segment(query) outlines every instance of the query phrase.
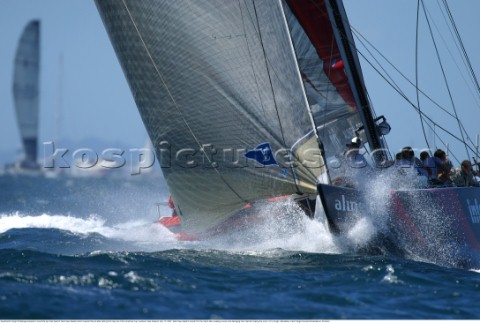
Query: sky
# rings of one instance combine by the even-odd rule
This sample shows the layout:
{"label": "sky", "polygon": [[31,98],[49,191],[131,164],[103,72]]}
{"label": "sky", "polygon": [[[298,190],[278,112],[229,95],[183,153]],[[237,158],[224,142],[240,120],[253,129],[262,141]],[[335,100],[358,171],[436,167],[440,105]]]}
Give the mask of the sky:
{"label": "sky", "polygon": [[[101,141],[104,145],[140,148],[145,145],[147,135],[122,71],[93,0],[0,0],[0,7],[0,87],[0,153],[7,154],[11,162],[17,158],[11,154],[20,149],[21,145],[13,108],[12,87],[13,64],[17,43],[23,29],[31,19],[40,19],[42,36],[40,90],[40,143],[53,140],[60,143],[68,141],[72,144],[94,140]],[[411,80],[415,82],[415,36],[417,0],[343,0],[352,26],[357,30]],[[387,138],[390,149],[396,151],[407,144],[418,149],[427,148],[418,115],[362,58],[361,60],[367,89],[377,115],[385,115],[393,129]],[[419,86],[441,105],[450,111],[452,107],[427,31],[424,17],[420,24],[419,71]],[[480,41],[478,40],[480,1],[476,0],[448,1],[476,74],[480,75],[480,61],[477,54],[480,50]],[[472,90],[465,92],[466,87],[462,77],[448,76],[459,116],[475,142],[479,121],[479,105],[472,100]],[[438,122],[459,134],[456,121],[428,105],[428,101],[421,97],[422,112],[433,114]],[[416,92],[396,74],[392,75],[408,97],[416,103]],[[451,139],[447,139],[450,148],[461,160],[466,157],[465,149]],[[438,140],[433,141],[433,130],[426,129],[426,136],[430,144],[445,149]],[[425,0],[429,11],[433,17],[439,1]],[[456,72],[452,59],[445,62],[445,70]],[[439,28],[441,34],[447,38],[448,33]],[[455,86],[461,92],[453,92]]]}

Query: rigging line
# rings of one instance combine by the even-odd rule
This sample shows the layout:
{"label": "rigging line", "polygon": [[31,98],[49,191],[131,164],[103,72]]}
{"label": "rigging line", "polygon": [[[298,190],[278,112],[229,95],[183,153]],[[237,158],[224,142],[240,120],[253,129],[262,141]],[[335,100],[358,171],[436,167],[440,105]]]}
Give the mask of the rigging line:
{"label": "rigging line", "polygon": [[[407,96],[395,82],[393,79],[385,69],[371,52],[362,40],[362,39],[358,38],[361,44],[364,45],[365,49],[375,61],[379,67],[383,70],[384,73],[380,72],[377,68],[375,68],[372,62],[357,48],[358,53],[366,60],[368,64],[372,66],[377,73],[383,78],[384,78],[387,83],[408,102],[415,108],[416,108],[413,103],[411,103]],[[436,136],[443,142],[440,137],[436,133],[436,132],[428,122],[425,122],[434,133],[434,140]],[[374,48],[378,53],[378,51],[370,42],[370,46]],[[368,44],[369,42],[364,37],[360,35]],[[387,62],[395,68],[385,57],[384,58]],[[435,125],[437,124],[430,119],[429,121]],[[454,117],[450,112],[446,111],[450,116]],[[399,74],[403,74],[401,72],[397,70]],[[390,81],[386,79],[389,77]],[[414,84],[410,82],[411,86]],[[438,107],[442,109],[441,105]],[[380,52],[379,55],[383,56]],[[424,118],[423,114],[420,115]]]}
{"label": "rigging line", "polygon": [[[353,29],[357,38],[371,57],[373,58],[379,67],[383,70],[386,75],[392,82],[391,86],[395,85],[397,92],[402,92],[402,94],[406,96],[401,90],[400,88],[382,65],[375,56],[368,48],[365,44],[366,43],[371,47],[398,73],[411,85],[415,88],[415,85],[397,68],[370,42],[357,30]],[[438,108],[454,119],[456,119],[454,115],[450,112],[441,106],[436,102],[433,99],[420,89],[418,89],[422,95],[426,98]],[[364,59],[368,61],[368,60],[358,47],[357,48],[358,52]],[[466,132],[462,122],[460,121],[463,130]],[[473,144],[472,140],[468,136],[467,139]],[[369,64],[373,66],[372,62],[368,62]],[[378,70],[377,73],[381,74]]]}
{"label": "rigging line", "polygon": [[459,32],[452,14],[449,8],[448,4],[446,0],[443,0],[443,2],[450,20],[453,27],[459,43],[462,49],[462,51],[466,60],[473,78],[478,91],[480,92],[480,86],[477,78],[473,68],[467,52],[464,46],[463,41],[461,37]]}
{"label": "rigging line", "polygon": [[[166,90],[168,95],[172,101],[174,105],[179,112],[185,125],[199,147],[200,151],[204,152],[204,155],[210,164],[212,164],[212,160],[210,160],[209,156],[204,151],[203,147],[190,126],[187,121],[185,117],[183,112],[178,105],[163,77],[158,68],[140,32],[126,3],[126,0],[121,0],[133,25],[150,60],[153,65],[156,72]],[[214,166],[213,168],[228,188],[242,201],[247,202],[244,198],[242,198],[224,178],[220,172]]]}
{"label": "rigging line", "polygon": [[[375,56],[368,48],[365,44],[364,41],[369,45],[397,72],[411,85],[415,87],[412,81],[411,81],[397,68],[371,43],[364,37],[361,33],[354,29],[355,34],[360,43],[364,46],[365,49],[368,53],[375,61],[379,67],[383,70],[384,74],[390,79],[391,83],[390,85],[395,87],[398,92],[402,92],[404,94],[399,86],[390,75]],[[422,94],[433,103],[440,109],[453,118],[456,118],[449,111],[442,107],[431,98],[425,93],[419,89]],[[357,47],[358,52],[364,59],[368,61],[366,55],[362,53],[362,51]],[[368,63],[372,66],[374,65],[371,62]],[[380,71],[377,70],[378,73],[381,74]]]}
{"label": "rigging line", "polygon": [[[418,112],[422,113],[423,117],[442,130],[453,138],[460,142],[462,142],[462,140],[457,136],[452,133],[437,123],[427,115],[423,112],[419,112],[418,109],[412,101],[403,93],[397,89],[390,82],[365,56],[361,53],[360,54],[365,60],[379,75],[381,77],[402,97],[403,97],[408,104],[414,109]],[[469,146],[467,147],[473,152],[474,150]]]}
{"label": "rigging line", "polygon": [[[468,134],[465,129],[462,123],[456,115],[454,116],[445,109],[440,106],[439,104],[434,101],[427,95],[422,91],[420,92],[424,95],[432,102],[437,106],[455,119],[459,125],[462,136],[463,138],[463,134],[462,129],[467,133],[467,138],[471,143],[471,139],[468,136]],[[395,67],[380,53],[380,54],[389,64],[393,66],[395,70],[401,74],[408,82],[414,86],[412,82],[407,78]],[[466,144],[465,140],[464,139],[463,142],[465,146]],[[357,47],[357,50],[360,54],[360,52]],[[378,70],[375,71],[380,74]],[[353,47],[355,47],[355,44],[353,44]],[[371,47],[375,48],[373,45]],[[368,64],[372,65],[370,62]],[[362,55],[364,58],[366,57]],[[467,149],[467,153],[468,155],[468,151]],[[423,0],[422,3],[423,5]]]}
{"label": "rigging line", "polygon": [[[415,84],[403,73],[387,58],[370,42],[361,34],[358,30],[354,29],[355,33],[359,35],[362,39],[378,53],[385,61],[411,85],[415,88]],[[419,88],[420,93],[432,103],[436,106],[441,110],[451,117],[455,119],[455,116],[449,111],[434,100],[426,93]],[[372,53],[367,49],[365,45],[364,45],[367,50],[381,68],[385,70]],[[362,54],[362,53],[357,47],[357,50],[362,57],[367,60],[366,55]],[[385,72],[392,81],[394,79],[386,72]],[[364,44],[361,39],[360,41],[363,45]],[[399,86],[395,84],[397,87]],[[371,63],[368,64],[372,65]],[[395,83],[394,81],[391,82]]]}
{"label": "rigging line", "polygon": [[[364,48],[373,59],[377,65],[381,68],[383,72],[390,80],[395,86],[399,91],[402,91],[400,87],[390,75],[387,70],[386,70],[375,56],[365,44],[362,39],[358,37],[363,37],[363,36],[358,34],[357,30],[352,29],[353,32],[358,42],[363,45]],[[359,48],[357,46],[357,50],[359,53],[361,52]],[[371,46],[375,49],[375,48],[372,44]]]}
{"label": "rigging line", "polygon": [[[465,83],[477,106],[480,108],[480,101],[479,103],[480,94],[475,85],[475,79],[472,75],[471,71],[465,58],[465,53],[461,49],[455,36],[452,30],[451,23],[448,22],[444,10],[441,6],[438,0],[437,1],[437,5],[438,5],[444,19],[445,24],[449,31],[455,45],[455,46],[460,54],[461,60],[465,68],[469,73],[469,77],[470,83],[466,80],[462,69],[458,66],[457,62],[454,57],[446,43],[438,27],[434,24],[437,30],[439,35],[444,42],[447,49],[450,55],[453,59],[458,68],[459,72]],[[475,87],[474,94],[471,87],[472,85]]]}
{"label": "rigging line", "polygon": [[439,53],[438,49],[428,17],[425,10],[424,1],[420,0],[425,16],[429,29],[432,40],[435,48],[436,54],[443,76],[445,83],[450,99],[456,118],[463,141],[468,158],[470,161],[470,154],[467,148],[467,144],[465,141],[464,133],[462,129],[461,123],[458,117],[456,106],[453,99],[452,95],[445,72]]}
{"label": "rigging line", "polygon": [[[278,108],[275,92],[272,81],[267,57],[265,49],[262,35],[260,25],[258,18],[257,9],[254,1],[252,0],[253,7],[256,21],[258,28],[258,34],[263,54],[265,58],[266,69],[272,93],[275,108],[279,125],[283,143],[284,147],[287,147],[284,132],[280,115]],[[294,169],[294,165],[293,162],[290,166],[292,173],[294,182],[297,192],[303,192],[299,188],[298,182],[299,182]],[[291,154],[289,154],[289,158],[291,158]],[[279,5],[281,6],[280,0]],[[297,159],[296,157],[293,158]]]}
{"label": "rigging line", "polygon": [[[478,98],[473,95],[472,90],[470,86],[471,84],[467,82],[464,75],[459,67],[457,62],[445,40],[437,25],[436,24],[427,8],[425,6],[425,11],[430,17],[432,21],[433,26],[434,25],[438,32],[438,34],[443,42],[446,48],[457,68],[460,74],[466,85],[466,86],[472,95],[472,97],[476,102],[478,107],[480,107],[478,103]],[[460,120],[456,120],[461,123],[461,127],[467,137],[467,139],[473,146],[474,144],[463,124]],[[446,22],[451,34],[452,34],[451,29],[447,22]],[[456,46],[459,51],[461,51],[460,50],[457,43],[455,43]],[[462,61],[467,68],[466,64],[464,59],[462,59]],[[443,15],[443,10],[441,10],[441,11]],[[472,77],[471,74],[470,77]],[[455,42],[455,38],[454,41]]]}
{"label": "rigging line", "polygon": [[[389,81],[385,75],[380,71],[378,69],[361,51],[359,51],[357,47],[358,54],[379,74],[380,78],[381,77],[402,97],[417,111],[417,107],[410,100],[405,93],[402,92],[396,85]],[[422,116],[433,124],[437,126],[442,130],[455,139],[460,142],[462,142],[462,140],[445,129],[438,124],[429,117],[422,112]],[[436,134],[436,130],[433,129],[435,137],[437,137],[443,142],[440,137]],[[370,45],[378,52],[378,50],[371,43]],[[385,60],[396,69],[388,60],[384,57]],[[398,74],[402,74],[401,72],[397,70]],[[473,150],[470,146],[469,148],[473,153]],[[427,121],[427,125],[431,128],[430,123],[429,125]],[[379,55],[383,56],[380,52]],[[368,43],[368,40],[364,40]],[[381,64],[379,68],[382,68]],[[374,59],[376,57],[372,56]],[[444,109],[440,107],[440,105],[439,108]]]}
{"label": "rigging line", "polygon": [[[471,85],[475,83],[475,80],[471,73],[469,73],[470,82],[467,81],[465,76],[456,59],[449,47],[442,33],[437,25],[433,19],[430,12],[427,10],[428,15],[432,18],[432,22],[435,27],[447,50],[450,56],[457,67],[460,75],[464,81],[477,106],[480,107],[480,102],[478,101],[480,97],[480,92],[475,89],[475,96],[472,90]],[[466,61],[464,53],[460,48],[459,44],[454,35],[452,30],[451,23],[449,24],[445,15],[444,11],[440,5],[439,0],[437,0],[437,4],[444,20],[445,24],[447,27],[455,45],[461,56],[461,60],[466,70],[470,71],[470,70]]]}
{"label": "rigging line", "polygon": [[[441,6],[440,1],[441,0],[437,0],[436,2],[439,9],[441,13],[446,27],[447,27],[451,37],[452,38],[455,45],[455,46],[460,53],[462,57],[462,62],[466,68],[468,70],[468,66],[466,62],[462,51],[457,41],[453,31],[452,28],[451,22],[449,22],[446,16],[447,15],[446,10]],[[434,22],[434,24],[439,34],[442,38],[443,40],[442,34]],[[431,17],[430,13],[429,14]],[[472,81],[473,83],[473,78]]]}
{"label": "rigging line", "polygon": [[[417,3],[416,25],[416,33],[415,54],[415,81],[416,95],[418,111],[421,112],[420,100],[419,93],[419,85],[418,64],[418,57],[419,29],[419,22],[420,4],[420,0],[418,0]],[[430,150],[430,146],[426,135],[424,123],[423,118],[421,113],[419,113],[423,135],[425,140],[425,142],[429,150]]]}
{"label": "rigging line", "polygon": [[[446,1],[444,0],[444,5],[448,15],[449,15],[450,25],[446,22],[447,27],[448,27],[451,35],[457,48],[463,57],[462,56],[462,61],[469,72],[470,70],[470,77],[472,81],[476,87],[476,92],[480,98],[480,88],[475,73],[471,64],[469,58],[468,54],[465,48],[461,37],[456,25],[455,21]],[[466,135],[471,144],[475,146],[472,139],[469,136],[468,132],[464,129]],[[480,105],[477,98],[472,93],[472,96],[477,105],[480,109]],[[437,0],[437,2],[444,18],[446,20],[444,13],[441,6],[439,5]],[[470,84],[464,79],[465,83],[466,83],[469,90],[471,92]],[[454,36],[451,29],[452,26],[455,30],[455,36]],[[463,73],[460,73],[463,79]],[[439,32],[439,33],[441,37],[441,33]],[[459,47],[460,44],[461,50]]]}

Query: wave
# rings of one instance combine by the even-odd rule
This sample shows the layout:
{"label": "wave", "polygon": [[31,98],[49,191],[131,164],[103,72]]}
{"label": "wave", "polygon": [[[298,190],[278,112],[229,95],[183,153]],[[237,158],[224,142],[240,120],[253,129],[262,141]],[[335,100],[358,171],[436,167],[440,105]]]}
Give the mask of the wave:
{"label": "wave", "polygon": [[18,213],[12,214],[0,214],[0,234],[13,229],[54,229],[66,231],[79,235],[98,234],[107,238],[139,243],[146,242],[159,243],[157,242],[175,241],[175,236],[167,229],[161,226],[145,220],[134,220],[118,224],[108,225],[106,220],[101,217],[96,215],[92,215],[84,219],[70,215],[55,215],[43,214],[34,216]]}
{"label": "wave", "polygon": [[[0,234],[13,229],[54,229],[66,231],[79,235],[99,234],[107,239],[132,243],[134,248],[140,251],[154,251],[171,249],[211,249],[262,255],[274,255],[271,250],[297,251],[311,253],[334,254],[346,253],[368,243],[370,238],[375,232],[370,223],[361,223],[352,230],[348,236],[338,237],[330,233],[323,214],[318,210],[315,220],[309,219],[293,200],[286,200],[280,203],[263,205],[260,210],[262,221],[254,224],[250,223],[239,231],[231,232],[202,241],[177,241],[176,236],[166,228],[149,220],[139,218],[118,223],[112,224],[104,218],[98,215],[91,215],[85,218],[72,215],[52,214],[31,215],[18,212],[11,214],[0,214]],[[133,246],[128,246],[131,251]]]}

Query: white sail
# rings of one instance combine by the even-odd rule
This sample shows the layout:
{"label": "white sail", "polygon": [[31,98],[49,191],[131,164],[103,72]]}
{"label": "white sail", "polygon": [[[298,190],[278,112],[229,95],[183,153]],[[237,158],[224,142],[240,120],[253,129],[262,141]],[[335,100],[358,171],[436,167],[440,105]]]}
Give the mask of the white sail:
{"label": "white sail", "polygon": [[37,168],[37,153],[38,131],[39,105],[39,72],[40,50],[40,23],[37,19],[29,23],[25,28],[22,34],[16,51],[14,72],[13,79],[13,93],[18,124],[24,150],[25,156],[21,166],[28,168]]}
{"label": "white sail", "polygon": [[200,231],[213,226],[250,202],[282,195],[298,194],[316,194],[317,179],[327,180],[323,156],[329,157],[341,153],[362,123],[350,84],[341,63],[342,59],[325,1],[235,1],[219,0],[131,1],[104,0],[96,3],[126,76],[180,215],[185,229],[191,232]]}
{"label": "white sail", "polygon": [[[223,220],[225,216],[243,208],[247,203],[280,195],[299,193],[315,193],[317,177],[323,170],[310,114],[284,14],[282,3],[277,1],[251,2],[221,1],[98,1],[97,4],[129,83],[141,115],[154,145],[164,174],[182,219],[182,225],[190,231],[201,231]],[[301,162],[309,158],[315,165],[307,167]],[[309,156],[308,147],[317,150]]]}

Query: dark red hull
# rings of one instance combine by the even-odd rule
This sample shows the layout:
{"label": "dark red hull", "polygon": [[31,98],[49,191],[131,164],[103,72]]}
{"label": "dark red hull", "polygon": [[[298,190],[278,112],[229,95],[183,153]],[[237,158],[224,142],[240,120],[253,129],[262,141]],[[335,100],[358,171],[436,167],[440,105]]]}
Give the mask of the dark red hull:
{"label": "dark red hull", "polygon": [[383,197],[378,198],[379,194],[374,197],[370,194],[347,188],[320,184],[318,189],[330,226],[334,232],[341,233],[347,231],[362,217],[367,216],[371,217],[373,222],[378,221],[380,231],[394,241],[397,247],[407,253],[429,261],[458,266],[474,266],[480,264],[480,188],[458,187],[427,189],[397,190],[383,193]]}

